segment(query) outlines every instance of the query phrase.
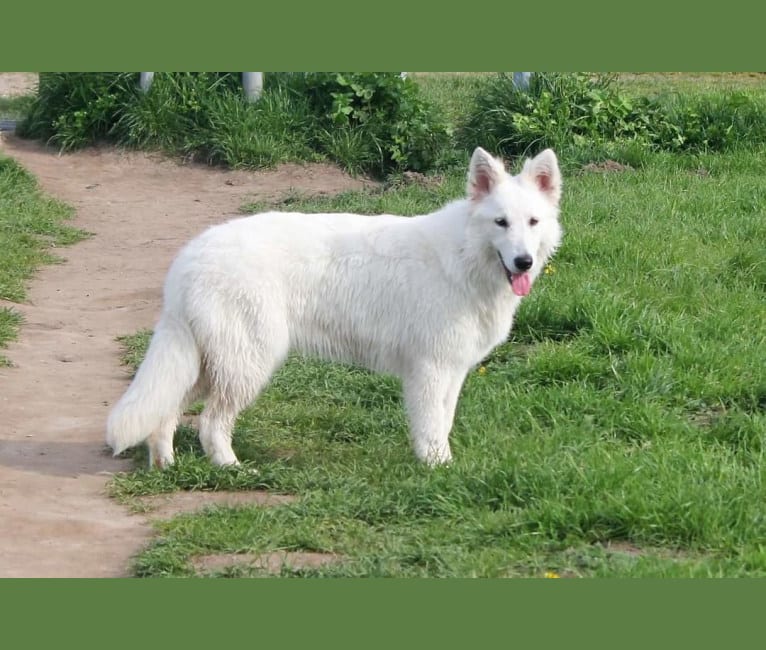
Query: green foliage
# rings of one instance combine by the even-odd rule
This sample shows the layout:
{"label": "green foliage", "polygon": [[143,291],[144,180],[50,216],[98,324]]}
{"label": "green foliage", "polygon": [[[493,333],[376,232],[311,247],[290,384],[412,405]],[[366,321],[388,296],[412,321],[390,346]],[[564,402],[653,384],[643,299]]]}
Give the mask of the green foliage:
{"label": "green foliage", "polygon": [[631,151],[634,158],[643,159],[643,152],[660,150],[697,152],[729,150],[743,144],[752,145],[766,142],[766,125],[763,100],[750,93],[738,91],[692,95],[630,96],[617,84],[615,75],[576,73],[539,73],[532,75],[529,89],[525,91],[515,87],[511,74],[502,73],[482,79],[473,104],[460,123],[459,138],[465,148],[477,144],[509,156],[526,155],[550,146],[566,156],[581,160],[588,157],[603,158],[606,151]]}
{"label": "green foliage", "polygon": [[317,147],[338,162],[352,161],[348,166],[354,170],[364,170],[379,175],[398,170],[426,171],[436,166],[449,143],[450,131],[432,104],[424,98],[417,84],[410,79],[403,79],[396,73],[333,72],[284,75],[281,80],[294,92],[307,99],[311,110],[318,120],[319,131],[313,137]]}
{"label": "green foliage", "polygon": [[751,146],[766,143],[766,105],[751,93],[740,91],[730,91],[725,93],[699,96],[675,94],[661,97],[647,103],[660,119],[656,119],[651,136],[652,141],[660,148],[675,151],[699,152],[704,151],[725,151],[741,146]]}
{"label": "green foliage", "polygon": [[509,72],[485,78],[461,127],[460,137],[465,146],[475,143],[508,155],[521,155],[548,147],[560,149],[567,145],[580,145],[593,140],[599,141],[638,137],[647,130],[647,122],[632,100],[618,91],[611,75],[589,75],[585,73],[542,73],[532,75],[528,90],[517,89]]}
{"label": "green foliage", "polygon": [[267,167],[281,162],[329,158],[352,172],[383,176],[408,170],[422,172],[448,168],[478,145],[508,157],[532,154],[550,146],[572,165],[609,159],[640,167],[650,151],[691,152],[719,151],[766,142],[766,118],[763,98],[752,91],[711,91],[701,94],[632,95],[624,91],[613,74],[565,73],[535,73],[527,92],[516,88],[509,72],[465,78],[448,76],[441,87],[431,79],[424,85],[395,73],[268,73],[261,101],[253,103],[244,100],[237,73],[157,73],[149,93],[139,93],[136,73],[42,73],[39,93],[18,131],[24,136],[47,139],[65,151],[106,139],[127,146],[161,149],[207,162],[235,167]]}
{"label": "green foliage", "polygon": [[33,101],[33,95],[21,95],[12,97],[0,97],[0,118],[5,119],[11,119],[20,120],[30,111]]}
{"label": "green foliage", "polygon": [[137,85],[138,75],[134,73],[41,73],[39,79],[39,90],[28,114],[18,127],[19,135],[47,140],[64,151],[75,149],[113,136],[113,129],[123,112],[138,97]]}
{"label": "green foliage", "polygon": [[326,155],[352,171],[383,175],[393,170],[427,171],[439,163],[449,143],[449,130],[440,120],[434,107],[422,97],[417,84],[394,73],[342,73],[269,74],[262,98],[255,104],[244,99],[236,73],[157,73],[148,94],[138,92],[135,73],[42,73],[39,94],[19,131],[24,136],[48,139],[65,151],[105,139],[129,146],[157,148],[235,167],[262,167],[288,160],[312,160]]}

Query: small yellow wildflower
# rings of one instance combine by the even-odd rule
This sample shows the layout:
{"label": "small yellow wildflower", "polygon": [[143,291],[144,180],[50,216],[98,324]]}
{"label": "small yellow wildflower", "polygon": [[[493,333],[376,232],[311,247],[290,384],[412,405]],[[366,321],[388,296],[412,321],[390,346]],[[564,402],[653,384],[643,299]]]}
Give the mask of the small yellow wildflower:
{"label": "small yellow wildflower", "polygon": [[552,275],[556,272],[555,267],[551,264],[549,264],[545,266],[544,270],[544,274],[548,275]]}
{"label": "small yellow wildflower", "polygon": [[554,579],[556,578],[560,578],[560,575],[555,572],[551,571],[547,571],[544,575],[544,578]]}
{"label": "small yellow wildflower", "polygon": [[478,369],[478,373],[481,375],[485,375],[487,371],[486,367],[484,366],[480,366]]}

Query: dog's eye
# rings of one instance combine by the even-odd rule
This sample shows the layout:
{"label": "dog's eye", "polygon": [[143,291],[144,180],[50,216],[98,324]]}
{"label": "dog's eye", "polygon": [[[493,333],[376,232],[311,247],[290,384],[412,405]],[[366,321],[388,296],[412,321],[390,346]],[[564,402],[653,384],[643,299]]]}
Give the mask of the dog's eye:
{"label": "dog's eye", "polygon": [[504,218],[498,218],[494,220],[496,224],[501,227],[506,228],[508,227],[508,223],[506,219]]}
{"label": "dog's eye", "polygon": [[538,224],[539,222],[539,220],[537,218],[533,217],[529,219],[529,224],[530,226],[534,226]]}

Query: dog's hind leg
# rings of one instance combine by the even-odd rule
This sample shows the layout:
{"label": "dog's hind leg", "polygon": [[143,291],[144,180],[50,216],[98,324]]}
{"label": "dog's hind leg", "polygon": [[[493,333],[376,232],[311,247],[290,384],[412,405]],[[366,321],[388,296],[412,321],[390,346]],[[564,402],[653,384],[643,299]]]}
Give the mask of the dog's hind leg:
{"label": "dog's hind leg", "polygon": [[262,336],[256,341],[248,340],[245,328],[237,331],[243,332],[237,341],[228,341],[224,352],[218,350],[215,357],[208,356],[210,386],[209,395],[199,421],[199,435],[202,446],[212,463],[219,465],[239,465],[231,444],[234,423],[240,412],[255,400],[274,372],[286,358],[289,344],[285,327],[279,335],[273,329],[270,336]]}
{"label": "dog's hind leg", "polygon": [[173,417],[162,421],[160,425],[149,437],[147,441],[149,452],[149,467],[161,469],[171,465],[174,461],[173,439],[179,418]]}
{"label": "dog's hind leg", "polygon": [[[239,463],[231,445],[233,425],[239,413],[251,400],[233,399],[217,391],[212,393],[200,417],[200,440],[204,450],[212,463],[218,465],[238,465]],[[253,401],[258,391],[254,390],[252,396]]]}
{"label": "dog's hind leg", "polygon": [[[149,467],[164,468],[173,463],[174,457],[173,440],[179,417],[166,419],[150,436],[147,441],[149,450]],[[208,380],[203,367],[196,383],[184,398],[182,411],[189,407],[192,403],[206,395],[208,390]]]}

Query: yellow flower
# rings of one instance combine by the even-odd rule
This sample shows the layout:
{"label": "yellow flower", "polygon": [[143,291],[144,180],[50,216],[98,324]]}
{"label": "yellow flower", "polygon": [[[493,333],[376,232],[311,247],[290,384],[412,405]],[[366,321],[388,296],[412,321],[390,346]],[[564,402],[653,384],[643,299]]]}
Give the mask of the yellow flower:
{"label": "yellow flower", "polygon": [[555,572],[551,571],[547,571],[544,575],[544,578],[549,578],[551,579],[560,578],[560,575]]}
{"label": "yellow flower", "polygon": [[549,264],[545,266],[544,271],[545,275],[550,275],[555,273],[555,267],[552,266],[554,265]]}
{"label": "yellow flower", "polygon": [[480,366],[478,369],[478,373],[481,375],[485,375],[487,371],[486,367],[484,366]]}

